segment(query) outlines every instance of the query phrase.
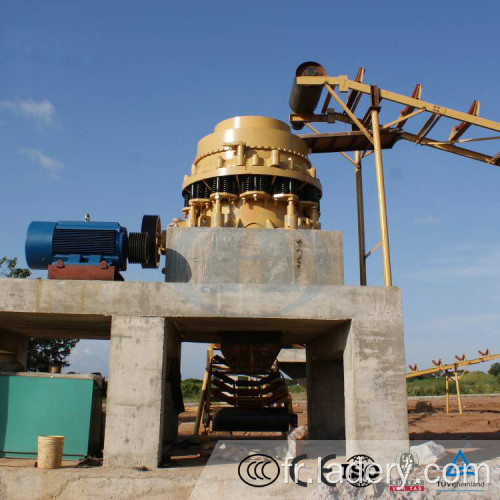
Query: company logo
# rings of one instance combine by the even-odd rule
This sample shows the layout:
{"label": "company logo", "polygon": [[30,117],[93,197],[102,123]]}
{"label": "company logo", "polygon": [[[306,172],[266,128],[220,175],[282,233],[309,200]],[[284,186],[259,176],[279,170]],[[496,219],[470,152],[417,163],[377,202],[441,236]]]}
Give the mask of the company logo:
{"label": "company logo", "polygon": [[429,468],[439,469],[438,465],[432,464],[428,465],[425,472],[427,481],[438,485],[438,492],[447,492],[451,491],[456,492],[464,491],[471,492],[482,492],[487,484],[491,484],[491,472],[488,463],[469,463],[462,450],[460,449],[451,463],[449,463],[442,468],[442,477],[431,480],[427,474]]}
{"label": "company logo", "polygon": [[[450,465],[446,468],[445,475],[448,477],[456,477],[462,475],[464,476],[469,475],[475,475],[469,462],[466,458],[461,449],[459,451]],[[464,464],[460,466],[456,464],[461,462],[460,461]]]}
{"label": "company logo", "polygon": [[[355,455],[348,459],[346,463],[335,463],[327,464],[332,460],[336,458],[336,454],[331,454],[324,457],[317,457],[317,478],[319,483],[324,483],[330,486],[334,487],[345,480],[354,487],[363,488],[378,482],[382,479],[382,468],[369,456],[362,454]],[[293,458],[287,457],[283,466],[285,470],[284,483],[288,484],[290,479],[298,486],[306,487],[314,481],[309,477],[306,481],[299,478],[299,470],[305,466],[301,461],[307,459],[307,454],[303,454]]]}
{"label": "company logo", "polygon": [[400,454],[397,458],[395,463],[399,463],[402,473],[406,476],[408,476],[414,471],[418,468],[419,464],[417,456],[410,452],[406,452]]}
{"label": "company logo", "polygon": [[241,480],[248,485],[254,487],[264,487],[273,483],[280,476],[280,468],[278,463],[275,459],[268,455],[262,454],[252,454],[243,459],[238,466],[238,474]]}
{"label": "company logo", "polygon": [[363,488],[373,483],[381,474],[381,470],[371,457],[359,454],[361,455],[355,455],[347,460],[348,463],[342,465],[343,469],[343,474],[346,480],[352,485],[359,488]]}
{"label": "company logo", "polygon": [[395,480],[391,479],[389,483],[390,487],[390,491],[424,491],[424,486],[419,478],[412,477],[411,475],[419,469],[419,463],[417,455],[410,452],[402,452],[396,457],[395,464],[398,464],[400,470],[399,474],[400,478]]}

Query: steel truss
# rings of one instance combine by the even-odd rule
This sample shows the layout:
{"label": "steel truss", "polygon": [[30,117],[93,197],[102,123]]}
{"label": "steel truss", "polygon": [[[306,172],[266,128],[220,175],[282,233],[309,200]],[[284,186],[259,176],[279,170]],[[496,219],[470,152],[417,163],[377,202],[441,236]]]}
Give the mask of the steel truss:
{"label": "steel truss", "polygon": [[[499,140],[500,135],[480,137],[476,133],[484,129],[500,133],[500,123],[479,117],[479,101],[473,101],[467,113],[436,105],[422,100],[422,85],[417,84],[410,97],[363,83],[365,68],[359,68],[355,80],[351,80],[345,75],[333,76],[296,76],[296,85],[311,86],[322,86],[328,91],[319,114],[290,114],[290,123],[303,123],[314,133],[300,135],[309,145],[311,153],[338,152],[355,167],[356,180],[358,228],[360,284],[366,286],[366,259],[381,246],[382,252],[384,282],[386,286],[392,286],[392,278],[382,156],[382,149],[392,148],[397,141],[402,139],[421,145],[463,156],[495,166],[500,166],[500,152],[493,156],[463,147],[460,145],[476,142]],[[364,213],[362,179],[362,159],[374,153],[381,240],[367,253],[365,245]],[[448,139],[444,140],[431,139],[427,136],[442,117],[460,122],[451,129]],[[388,101],[403,105],[398,117],[388,123],[380,124],[379,117],[382,101]],[[353,131],[340,133],[321,133],[310,123],[325,123],[332,124],[339,122],[351,125]],[[417,134],[411,133],[403,128],[415,117],[424,113],[429,116]],[[355,115],[364,94],[370,97],[369,107],[361,118]],[[329,107],[332,99],[339,105],[342,111],[338,112]],[[476,137],[462,138],[466,131],[472,131]],[[342,92],[348,95],[344,102],[341,96]],[[354,151],[354,157],[349,156],[346,151]]]}

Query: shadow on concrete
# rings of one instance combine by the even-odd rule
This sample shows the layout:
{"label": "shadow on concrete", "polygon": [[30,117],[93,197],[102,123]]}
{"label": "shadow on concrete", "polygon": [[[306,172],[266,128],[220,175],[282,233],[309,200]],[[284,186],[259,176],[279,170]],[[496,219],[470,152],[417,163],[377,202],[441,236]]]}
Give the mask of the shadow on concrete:
{"label": "shadow on concrete", "polygon": [[186,283],[190,281],[192,276],[192,273],[190,265],[183,255],[176,251],[171,249],[167,249],[165,254],[166,256],[165,263],[166,261],[165,270],[165,281],[173,283]]}

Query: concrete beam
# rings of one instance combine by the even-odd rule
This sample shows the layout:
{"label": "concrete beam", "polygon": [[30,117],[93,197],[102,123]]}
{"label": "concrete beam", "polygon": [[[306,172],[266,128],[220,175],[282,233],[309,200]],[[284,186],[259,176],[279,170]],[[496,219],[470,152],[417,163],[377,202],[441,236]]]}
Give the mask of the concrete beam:
{"label": "concrete beam", "polygon": [[286,348],[281,350],[277,358],[280,370],[288,376],[298,382],[302,387],[306,388],[306,349],[294,348]]}
{"label": "concrete beam", "polygon": [[306,350],[298,348],[285,348],[280,351],[278,355],[277,359],[279,363],[306,363]]}
{"label": "concrete beam", "polygon": [[0,324],[3,331],[10,334],[21,335],[31,338],[78,338],[101,339],[109,339],[111,327],[111,316],[87,314],[49,314],[45,313],[39,314],[17,312],[15,313],[0,311]]}
{"label": "concrete beam", "polygon": [[0,327],[3,331],[32,336],[52,331],[53,337],[109,338],[110,316],[151,316],[169,318],[184,341],[217,341],[213,334],[223,331],[235,332],[248,331],[250,318],[252,330],[274,332],[282,335],[283,343],[305,343],[331,330],[333,322],[343,323],[352,319],[376,321],[392,318],[401,319],[401,305],[400,292],[397,288],[302,285],[215,284],[116,282],[0,279]]}

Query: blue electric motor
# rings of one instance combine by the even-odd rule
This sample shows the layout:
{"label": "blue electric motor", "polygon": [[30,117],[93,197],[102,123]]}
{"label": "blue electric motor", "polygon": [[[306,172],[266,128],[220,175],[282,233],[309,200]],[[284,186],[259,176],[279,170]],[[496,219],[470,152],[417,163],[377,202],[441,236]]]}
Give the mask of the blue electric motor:
{"label": "blue electric motor", "polygon": [[98,266],[103,259],[110,266],[115,266],[118,271],[125,271],[127,267],[127,260],[128,244],[127,229],[116,222],[67,221],[51,222],[34,221],[29,225],[27,235],[25,250],[28,266],[32,269],[47,269],[49,265],[61,260],[66,264],[87,265]]}

